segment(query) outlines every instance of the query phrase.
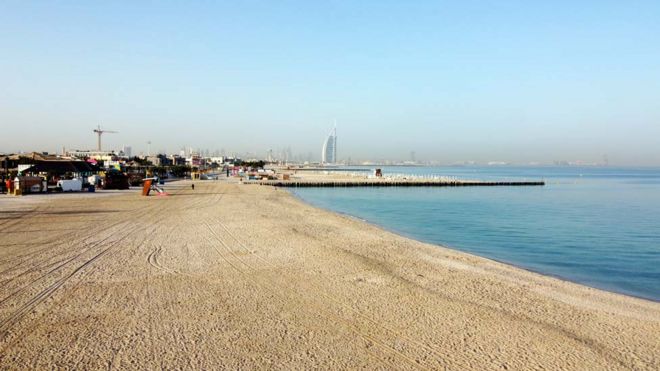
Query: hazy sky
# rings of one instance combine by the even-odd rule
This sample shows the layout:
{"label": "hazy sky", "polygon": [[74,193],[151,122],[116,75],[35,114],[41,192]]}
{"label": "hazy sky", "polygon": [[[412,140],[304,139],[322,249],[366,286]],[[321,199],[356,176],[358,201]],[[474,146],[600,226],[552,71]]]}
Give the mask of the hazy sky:
{"label": "hazy sky", "polygon": [[121,133],[104,136],[106,147],[132,146],[135,153],[145,149],[149,139],[153,149],[176,151],[183,146],[263,153],[290,145],[294,153],[312,153],[319,158],[322,142],[336,119],[338,123],[338,154],[340,158],[407,158],[414,149],[418,158],[450,162],[462,160],[540,161],[565,160],[600,161],[605,153],[616,164],[660,165],[660,1],[237,1],[233,2],[59,1],[36,2],[0,1],[0,152],[95,147],[96,139],[91,130],[98,124]]}

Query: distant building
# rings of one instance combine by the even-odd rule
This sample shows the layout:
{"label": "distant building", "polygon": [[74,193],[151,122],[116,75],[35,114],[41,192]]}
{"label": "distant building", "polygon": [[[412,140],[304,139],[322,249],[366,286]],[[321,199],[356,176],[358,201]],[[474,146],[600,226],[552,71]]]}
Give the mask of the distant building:
{"label": "distant building", "polygon": [[112,151],[98,151],[76,150],[72,150],[67,152],[68,156],[80,159],[93,159],[99,161],[107,161],[116,159],[117,155]]}
{"label": "distant building", "polygon": [[155,166],[168,166],[173,165],[173,162],[171,158],[164,154],[159,154],[157,155],[152,156],[148,156],[147,155],[146,160],[150,162]]}
{"label": "distant building", "polygon": [[147,155],[146,160],[150,162],[155,166],[161,166],[161,158],[158,156],[148,156]]}
{"label": "distant building", "polygon": [[192,155],[186,159],[186,165],[188,165],[192,167],[198,167],[205,164],[205,161],[201,156],[194,154]]}
{"label": "distant building", "polygon": [[337,146],[336,126],[326,139],[323,145],[322,151],[321,164],[333,164],[337,162],[336,152]]}
{"label": "distant building", "polygon": [[121,149],[121,153],[124,157],[131,158],[132,156],[132,147],[130,146],[123,146],[122,151]]}
{"label": "distant building", "polygon": [[172,165],[186,165],[186,160],[185,156],[173,155],[168,159],[170,160]]}

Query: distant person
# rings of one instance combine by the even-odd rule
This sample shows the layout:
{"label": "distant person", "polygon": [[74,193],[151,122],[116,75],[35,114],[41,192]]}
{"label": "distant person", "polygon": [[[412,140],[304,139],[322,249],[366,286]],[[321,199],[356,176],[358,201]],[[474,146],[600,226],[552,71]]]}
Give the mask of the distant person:
{"label": "distant person", "polygon": [[195,188],[195,187],[194,183],[191,185],[193,191]]}

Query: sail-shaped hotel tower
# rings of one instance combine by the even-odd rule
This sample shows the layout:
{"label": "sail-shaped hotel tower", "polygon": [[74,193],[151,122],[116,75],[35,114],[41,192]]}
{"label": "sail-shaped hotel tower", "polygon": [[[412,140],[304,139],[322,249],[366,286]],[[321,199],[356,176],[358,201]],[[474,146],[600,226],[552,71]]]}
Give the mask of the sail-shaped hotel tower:
{"label": "sail-shaped hotel tower", "polygon": [[336,130],[336,125],[326,139],[323,145],[322,151],[321,164],[335,164],[337,159],[336,154],[337,141]]}

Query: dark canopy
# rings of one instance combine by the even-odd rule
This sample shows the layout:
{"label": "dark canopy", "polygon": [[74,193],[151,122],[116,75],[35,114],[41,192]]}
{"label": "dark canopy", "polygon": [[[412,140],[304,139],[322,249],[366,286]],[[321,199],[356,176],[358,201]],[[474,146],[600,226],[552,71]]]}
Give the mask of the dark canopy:
{"label": "dark canopy", "polygon": [[49,173],[64,174],[69,172],[74,173],[90,173],[98,171],[97,169],[93,168],[91,164],[83,161],[36,161],[35,165],[23,171],[25,173],[37,173],[44,172]]}

